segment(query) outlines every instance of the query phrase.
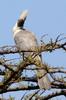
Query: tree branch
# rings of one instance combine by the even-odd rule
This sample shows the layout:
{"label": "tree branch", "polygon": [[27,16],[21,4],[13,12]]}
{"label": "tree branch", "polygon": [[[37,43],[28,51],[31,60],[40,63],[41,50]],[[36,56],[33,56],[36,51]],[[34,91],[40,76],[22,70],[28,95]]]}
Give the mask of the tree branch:
{"label": "tree branch", "polygon": [[62,95],[66,96],[66,90],[60,90],[62,91],[58,91],[54,93],[48,95],[40,98],[40,100],[47,100],[53,97],[57,96]]}

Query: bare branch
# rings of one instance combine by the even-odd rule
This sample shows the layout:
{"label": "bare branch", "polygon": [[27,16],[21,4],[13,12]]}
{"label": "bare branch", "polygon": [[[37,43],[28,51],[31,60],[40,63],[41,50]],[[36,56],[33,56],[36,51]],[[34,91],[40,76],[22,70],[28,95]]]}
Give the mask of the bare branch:
{"label": "bare branch", "polygon": [[38,90],[34,92],[29,99],[29,100],[33,100],[31,99],[41,90]]}
{"label": "bare branch", "polygon": [[48,95],[40,98],[40,100],[47,100],[53,97],[57,96],[62,95],[66,96],[66,90],[60,90],[62,91],[58,91],[54,93]]}
{"label": "bare branch", "polygon": [[10,88],[9,89],[2,91],[0,91],[0,94],[8,92],[19,91],[24,90],[22,91],[27,90],[34,90],[39,89],[39,86],[25,86],[27,87],[22,86],[24,87],[20,86],[22,87]]}
{"label": "bare branch", "polygon": [[1,65],[13,72],[15,71],[11,68],[9,67],[8,66],[5,62],[1,61],[0,60],[0,65]]}

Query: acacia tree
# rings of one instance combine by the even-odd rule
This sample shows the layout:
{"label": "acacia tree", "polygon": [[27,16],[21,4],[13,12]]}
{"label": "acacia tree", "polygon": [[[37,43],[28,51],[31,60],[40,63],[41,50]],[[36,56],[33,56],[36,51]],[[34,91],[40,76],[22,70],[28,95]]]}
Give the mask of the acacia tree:
{"label": "acacia tree", "polygon": [[[36,56],[40,54],[38,53],[47,52],[51,52],[51,54],[54,50],[59,49],[61,49],[65,51],[66,51],[66,42],[65,42],[62,44],[58,43],[61,41],[65,39],[66,39],[66,37],[59,39],[60,35],[56,38],[55,42],[54,43],[51,38],[51,41],[48,43],[44,43],[42,39],[44,36],[41,38],[41,46],[39,46],[37,51],[30,51],[32,50],[27,51],[28,52],[33,52],[34,56],[32,56],[31,56],[26,59],[26,57],[23,61],[22,58],[18,58],[10,59],[6,60],[6,56],[4,55],[9,55],[21,52],[26,52],[26,51],[26,50],[18,51],[15,46],[6,46],[0,47],[0,74],[1,78],[0,83],[0,94],[6,93],[7,92],[24,91],[24,90],[26,91],[24,95],[22,96],[21,100],[47,100],[54,97],[61,95],[62,95],[66,96],[66,79],[65,81],[66,77],[66,72],[63,67],[52,67],[45,63],[44,62],[40,68],[39,65],[39,61],[37,64],[34,58],[35,55]],[[44,93],[46,92],[45,91],[47,90],[42,90],[42,91],[40,90],[38,85],[37,82],[37,78],[34,72],[34,70],[39,70],[42,69],[46,70],[46,72],[50,75],[51,79],[50,78],[51,82],[51,89],[55,89],[58,91],[56,92],[50,93],[51,90],[49,90],[49,94],[48,95]],[[57,76],[56,77],[56,73],[61,74],[61,77]],[[18,85],[11,87],[11,86],[16,83],[20,84],[17,86]],[[8,100],[14,100],[14,98],[10,97]],[[4,98],[6,99],[3,98],[0,98],[0,100],[6,100],[8,99]],[[32,74],[28,75],[28,71],[29,72],[32,71],[31,73],[34,73]],[[14,60],[17,62],[12,62],[12,60]],[[33,90],[30,94],[29,91],[30,91]],[[18,60],[18,61],[15,60],[19,59]],[[60,91],[58,90],[59,88],[60,90]],[[45,94],[45,96],[43,95]],[[39,67],[36,67],[37,66]]]}

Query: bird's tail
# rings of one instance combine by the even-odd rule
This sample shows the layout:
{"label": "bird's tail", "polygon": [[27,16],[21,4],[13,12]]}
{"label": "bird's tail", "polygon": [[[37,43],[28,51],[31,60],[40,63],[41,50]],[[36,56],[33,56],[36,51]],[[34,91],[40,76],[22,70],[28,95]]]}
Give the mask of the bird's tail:
{"label": "bird's tail", "polygon": [[37,72],[38,84],[40,88],[40,89],[44,89],[49,90],[51,89],[51,84],[47,74],[45,70],[44,72],[43,68],[42,70],[38,70]]}
{"label": "bird's tail", "polygon": [[[37,74],[38,84],[40,88],[40,89],[44,89],[49,90],[51,89],[51,83],[47,74],[47,71],[44,69],[39,69],[38,71],[37,69]],[[37,61],[39,61],[39,66],[40,67],[43,65],[41,64],[40,63],[42,63],[41,57],[39,56],[35,57],[37,58]]]}

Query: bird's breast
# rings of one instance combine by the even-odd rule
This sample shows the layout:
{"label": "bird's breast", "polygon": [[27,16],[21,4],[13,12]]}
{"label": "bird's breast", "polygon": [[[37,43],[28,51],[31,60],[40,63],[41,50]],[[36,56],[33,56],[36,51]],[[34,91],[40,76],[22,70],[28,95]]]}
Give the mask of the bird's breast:
{"label": "bird's breast", "polygon": [[18,48],[21,49],[35,49],[36,46],[37,48],[38,44],[37,40],[35,36],[32,32],[24,30],[20,31],[14,36],[15,43],[16,43]]}

